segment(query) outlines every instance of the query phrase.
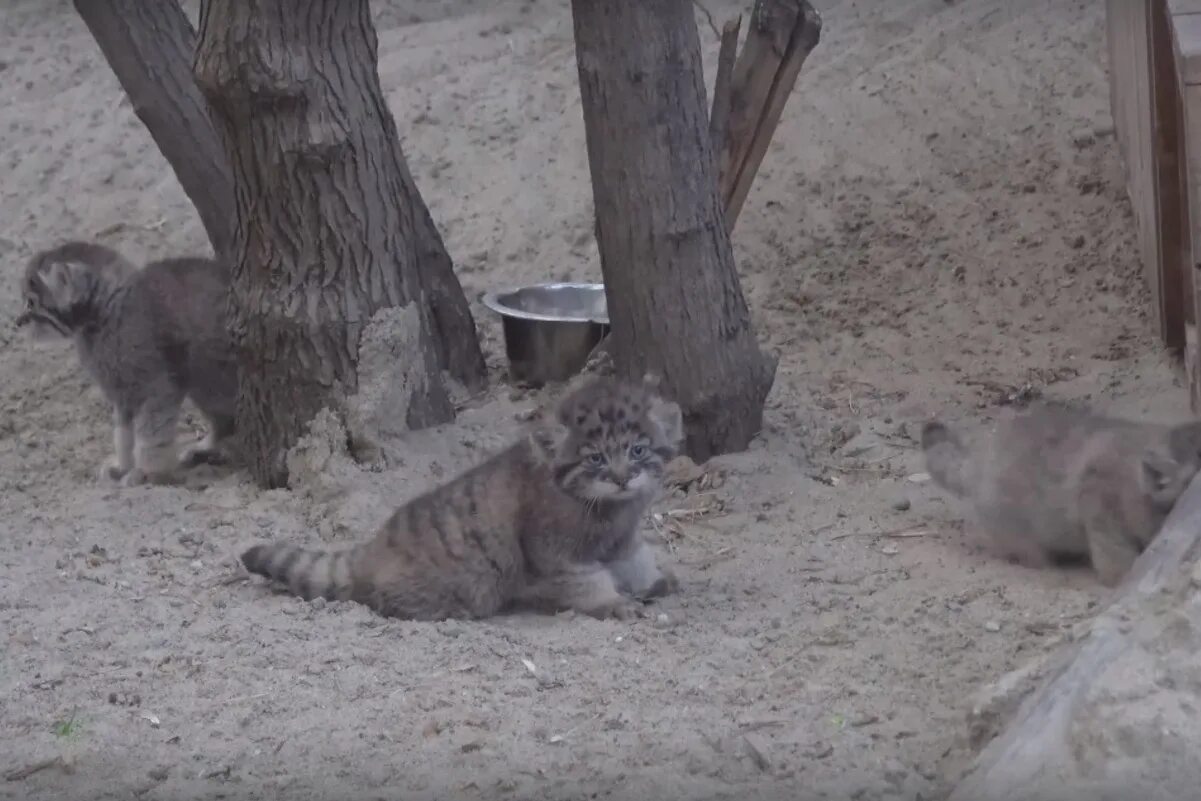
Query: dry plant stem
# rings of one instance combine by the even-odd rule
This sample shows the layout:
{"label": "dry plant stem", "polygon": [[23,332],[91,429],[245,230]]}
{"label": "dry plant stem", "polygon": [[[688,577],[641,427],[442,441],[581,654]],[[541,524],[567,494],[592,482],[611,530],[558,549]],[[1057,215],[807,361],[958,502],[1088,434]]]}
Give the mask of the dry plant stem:
{"label": "dry plant stem", "polygon": [[56,756],[16,769],[12,770],[5,774],[5,779],[10,782],[21,781],[37,773],[63,764],[63,760],[61,756]]}
{"label": "dry plant stem", "polygon": [[727,157],[721,161],[730,168],[721,176],[722,197],[726,214],[727,230],[732,231],[804,62],[820,40],[821,17],[806,0],[757,0],[746,45],[736,66],[732,84],[731,122]]}
{"label": "dry plant stem", "polygon": [[725,145],[728,129],[731,98],[731,81],[737,54],[738,39],[741,26],[741,15],[723,24],[711,109],[709,131],[713,152],[718,160],[718,176],[723,175],[729,168],[722,160],[726,157]]}

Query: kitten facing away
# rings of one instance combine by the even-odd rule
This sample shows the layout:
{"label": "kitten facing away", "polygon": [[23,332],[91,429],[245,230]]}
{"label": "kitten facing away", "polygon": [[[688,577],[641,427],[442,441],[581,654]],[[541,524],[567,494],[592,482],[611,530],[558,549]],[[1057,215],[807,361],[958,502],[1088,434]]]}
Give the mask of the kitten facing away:
{"label": "kitten facing away", "polygon": [[1201,421],[1169,426],[1104,417],[1085,411],[1046,405],[999,424],[996,431],[969,444],[942,422],[927,422],[920,436],[928,471],[935,483],[966,502],[977,524],[1008,555],[1035,566],[1087,559],[1104,585],[1115,585],[1158,532],[1165,518],[1201,466]]}
{"label": "kitten facing away", "polygon": [[655,380],[647,378],[640,386],[610,379],[592,380],[564,396],[522,439],[445,484],[408,501],[391,515],[371,540],[337,552],[311,551],[286,544],[256,545],[243,553],[242,562],[249,571],[275,579],[304,599],[355,600],[385,616],[418,620],[479,619],[519,607],[552,613],[570,609],[599,618],[626,618],[637,609],[638,602],[675,591],[676,577],[658,566],[654,549],[640,537],[640,523],[658,489],[665,464],[674,457],[683,435],[680,408],[658,396]]}
{"label": "kitten facing away", "polygon": [[[34,339],[65,338],[74,341],[80,361],[113,406],[114,454],[101,465],[100,476],[128,485],[169,480],[176,467],[221,459],[220,444],[233,433],[237,389],[236,364],[224,321],[229,278],[225,265],[206,258],[173,258],[152,262],[139,269],[114,250],[98,244],[74,241],[34,254],[22,275],[21,287],[26,307],[15,323],[29,327]],[[182,402],[189,396],[210,427],[206,439],[179,454],[176,447],[177,423]]]}

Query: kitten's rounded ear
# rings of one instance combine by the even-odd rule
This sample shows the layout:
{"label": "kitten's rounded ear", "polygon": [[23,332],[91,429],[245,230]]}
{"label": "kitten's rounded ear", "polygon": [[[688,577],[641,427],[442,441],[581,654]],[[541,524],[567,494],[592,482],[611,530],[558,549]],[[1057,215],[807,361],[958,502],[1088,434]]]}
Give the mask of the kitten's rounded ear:
{"label": "kitten's rounded ear", "polygon": [[568,436],[568,428],[552,420],[545,419],[534,425],[529,434],[529,440],[535,456],[544,461],[550,461],[555,457]]}
{"label": "kitten's rounded ear", "polygon": [[648,416],[661,430],[665,438],[674,446],[679,444],[684,439],[684,432],[681,408],[674,402],[661,399],[656,399],[649,411]]}
{"label": "kitten's rounded ear", "polygon": [[1141,472],[1140,476],[1146,489],[1153,492],[1161,491],[1170,485],[1175,474],[1179,469],[1179,465],[1172,461],[1153,451],[1148,451],[1143,455],[1140,465]]}

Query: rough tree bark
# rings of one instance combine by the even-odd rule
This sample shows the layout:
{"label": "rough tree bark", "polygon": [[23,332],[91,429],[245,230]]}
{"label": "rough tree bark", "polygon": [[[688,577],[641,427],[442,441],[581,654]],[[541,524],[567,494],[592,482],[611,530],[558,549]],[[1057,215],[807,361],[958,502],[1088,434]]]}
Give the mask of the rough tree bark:
{"label": "rough tree bark", "polygon": [[[358,346],[365,327],[381,309],[403,309],[415,346],[396,357],[408,360],[410,394],[403,415],[410,428],[451,420],[454,414],[439,372],[434,302],[457,306],[448,282],[462,296],[444,249],[406,167],[394,122],[383,97],[377,73],[377,41],[366,0],[204,0],[195,75],[210,104],[234,172],[236,218],[230,322],[241,365],[239,418],[253,472],[261,485],[278,486],[286,481],[285,455],[320,409],[344,410],[346,398],[356,392]],[[459,325],[470,331],[441,332],[459,357],[446,357],[469,376],[480,352],[465,300]],[[427,278],[444,270],[450,279],[423,287],[422,270]]]}
{"label": "rough tree bark", "polygon": [[225,153],[209,119],[207,104],[192,76],[192,61],[197,35],[179,5],[175,1],[145,2],[138,0],[77,0],[73,3],[132,104],[135,113],[148,130],[195,207],[217,257],[228,259],[232,250],[233,224],[233,182]]}
{"label": "rough tree bark", "polygon": [[739,282],[718,193],[715,158],[709,138],[699,41],[691,0],[572,0],[574,26],[587,146],[595,201],[597,237],[612,326],[612,345],[618,372],[631,377],[655,370],[684,411],[688,453],[698,462],[716,454],[744,449],[761,426],[763,405],[774,380],[776,362],[760,351]]}
{"label": "rough tree bark", "polygon": [[[75,5],[128,96],[198,212],[216,254],[232,260],[235,215],[232,171],[221,140],[212,123],[207,102],[192,74],[197,34],[175,0],[148,3],[135,0],[75,0]],[[472,390],[483,386],[486,370],[469,304],[453,271],[452,261],[401,157],[402,181],[414,203],[414,247],[420,267],[420,278],[432,316],[441,367]]]}

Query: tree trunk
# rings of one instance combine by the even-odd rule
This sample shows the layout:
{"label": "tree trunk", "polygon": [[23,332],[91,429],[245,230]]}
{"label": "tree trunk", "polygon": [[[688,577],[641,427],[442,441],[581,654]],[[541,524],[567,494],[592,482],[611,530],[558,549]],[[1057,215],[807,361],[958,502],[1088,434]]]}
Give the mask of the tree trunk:
{"label": "tree trunk", "polygon": [[[454,414],[439,372],[438,325],[457,326],[471,322],[445,314],[436,319],[423,288],[421,269],[450,276],[448,280],[431,284],[434,297],[457,281],[404,161],[394,122],[382,94],[377,71],[377,41],[366,0],[205,0],[202,9],[196,76],[214,111],[235,176],[237,222],[231,298],[231,326],[241,369],[238,419],[256,479],[267,487],[286,482],[285,454],[324,406],[344,414],[347,397],[356,392],[358,348],[365,327],[380,310],[415,306],[417,345],[396,358],[410,360],[411,390],[402,416],[411,429],[450,420]],[[479,354],[473,324],[469,332],[444,330],[448,349]]]}
{"label": "tree trunk", "polygon": [[207,104],[192,75],[192,61],[197,36],[184,12],[174,0],[143,2],[136,0],[74,0],[75,7],[130,100],[136,115],[143,122],[195,207],[218,258],[228,259],[232,251],[233,225],[233,181],[226,156],[210,120]]}
{"label": "tree trunk", "polygon": [[[142,120],[196,208],[216,254],[227,260],[234,259],[234,196],[232,171],[221,139],[213,125],[207,102],[191,72],[197,35],[175,0],[146,3],[133,0],[75,0],[75,5]],[[413,248],[420,267],[420,278],[430,308],[440,366],[472,390],[482,387],[487,373],[472,315],[443,242],[400,155],[401,183],[414,203]],[[394,121],[388,115],[388,126],[395,131]]]}
{"label": "tree trunk", "polygon": [[618,372],[630,377],[654,370],[685,413],[687,451],[698,463],[716,454],[744,449],[761,427],[763,404],[774,380],[775,362],[760,351],[737,275],[720,204],[714,156],[709,138],[699,41],[691,0],[573,0],[573,15],[583,110],[597,221],[597,236],[612,328],[613,348]]}
{"label": "tree trunk", "polygon": [[1201,526],[1201,480],[1199,476],[1179,499],[1159,533],[1115,591],[1112,604],[1093,620],[1086,635],[1060,658],[1045,684],[1027,699],[1002,733],[982,750],[973,767],[950,796],[950,801],[1123,801],[1127,799],[1153,801],[1195,798],[1201,779],[1201,727],[1195,711],[1201,706]]}

